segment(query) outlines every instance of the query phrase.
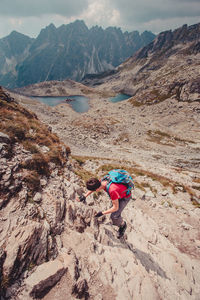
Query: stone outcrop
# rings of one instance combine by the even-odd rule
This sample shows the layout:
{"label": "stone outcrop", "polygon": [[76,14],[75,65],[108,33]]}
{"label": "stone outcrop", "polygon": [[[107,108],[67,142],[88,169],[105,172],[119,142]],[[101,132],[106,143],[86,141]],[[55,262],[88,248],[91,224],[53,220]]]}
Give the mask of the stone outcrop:
{"label": "stone outcrop", "polygon": [[59,255],[58,258],[48,262],[46,262],[42,264],[35,268],[35,271],[28,277],[24,280],[23,288],[22,292],[16,297],[20,300],[26,299],[41,298],[42,295],[44,295],[58,282],[68,269],[68,267],[71,263],[71,257],[66,251],[62,250]]}
{"label": "stone outcrop", "polygon": [[[55,237],[62,232],[65,214],[66,194],[66,189],[69,184],[67,180],[63,182],[63,176],[68,177],[70,173],[67,166],[67,152],[62,150],[59,155],[63,155],[63,161],[65,161],[62,166],[63,172],[60,176],[61,166],[49,161],[49,168],[46,175],[37,168],[34,170],[35,165],[31,162],[31,169],[25,167],[33,160],[34,154],[25,148],[23,144],[25,137],[18,139],[8,135],[10,132],[8,127],[4,126],[5,119],[9,116],[9,110],[14,109],[13,116],[25,111],[27,116],[32,117],[31,121],[38,125],[43,126],[37,119],[36,116],[23,109],[14,101],[12,106],[7,105],[12,99],[5,95],[1,89],[1,95],[5,96],[0,98],[0,105],[1,113],[4,109],[4,118],[1,124],[3,132],[0,132],[0,201],[0,244],[1,248],[0,263],[1,294],[9,297],[12,293],[8,289],[34,267],[58,256],[58,243]],[[21,114],[19,119],[24,122],[26,117]],[[14,123],[17,129],[18,124],[16,119]],[[37,178],[35,173],[38,169]],[[4,133],[7,129],[8,133]]]}

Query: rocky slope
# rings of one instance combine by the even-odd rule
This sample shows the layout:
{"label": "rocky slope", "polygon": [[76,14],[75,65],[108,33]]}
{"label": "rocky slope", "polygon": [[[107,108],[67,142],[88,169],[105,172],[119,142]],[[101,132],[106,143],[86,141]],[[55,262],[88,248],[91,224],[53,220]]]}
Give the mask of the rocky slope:
{"label": "rocky slope", "polygon": [[116,92],[122,92],[132,95],[132,102],[135,106],[144,103],[151,104],[155,102],[160,102],[170,97],[174,97],[180,101],[199,101],[200,85],[199,71],[200,57],[200,23],[189,27],[186,25],[174,31],[167,31],[159,34],[153,42],[140,50],[132,57],[119,66],[115,71],[113,75],[103,76],[99,78],[88,79],[82,82],[92,87],[98,85],[98,90],[112,90]]}
{"label": "rocky slope", "polygon": [[42,82],[35,84],[26,86],[21,88],[17,88],[13,90],[15,92],[22,95],[31,96],[39,96],[43,97],[48,96],[62,96],[83,95],[96,95],[97,93],[94,89],[86,86],[82,84],[69,79],[67,79],[63,81],[48,81]]}
{"label": "rocky slope", "polygon": [[[126,69],[123,65],[119,78],[115,77],[95,88],[90,87],[90,93],[86,93],[90,100],[90,110],[86,113],[79,114],[72,110],[69,104],[62,104],[55,107],[48,107],[23,95],[11,93],[9,97],[15,98],[21,105],[21,112],[29,110],[30,116],[41,120],[55,132],[62,142],[70,147],[72,155],[66,159],[66,164],[62,158],[58,165],[48,160],[49,175],[39,174],[39,190],[30,197],[26,193],[27,186],[21,175],[32,170],[33,164],[29,170],[24,163],[16,166],[16,162],[25,162],[33,157],[32,150],[18,140],[9,147],[16,147],[16,156],[8,156],[9,140],[12,140],[11,131],[1,129],[2,133],[1,159],[3,159],[2,176],[4,184],[4,203],[1,210],[1,250],[0,263],[3,289],[5,293],[3,297],[17,300],[38,298],[46,300],[91,299],[97,300],[124,299],[136,299],[195,300],[199,299],[200,282],[200,236],[199,231],[200,209],[200,175],[199,164],[200,160],[199,101],[199,93],[196,88],[194,93],[188,92],[187,102],[176,93],[158,101],[140,101],[140,95],[151,91],[150,86],[147,88],[145,80],[152,80],[156,70],[150,71],[137,93],[138,98],[116,103],[109,102],[108,97],[123,86],[132,69]],[[116,229],[110,223],[109,216],[96,220],[93,213],[110,207],[108,196],[102,193],[90,195],[86,204],[75,201],[75,197],[84,190],[84,181],[91,176],[103,176],[110,168],[126,168],[133,176],[135,183],[134,198],[124,211],[123,215],[128,224],[125,238],[121,240],[116,239]],[[189,69],[185,55],[178,54],[172,67],[178,71],[179,60],[185,65],[182,69],[183,77],[192,82],[189,74],[197,75],[198,53],[189,54],[192,61]],[[38,139],[34,139],[35,131],[28,129],[31,138],[39,147],[44,156],[48,148],[52,151],[52,144],[40,144]],[[35,93],[47,95],[47,86],[41,84],[35,88]],[[58,85],[53,82],[48,95],[59,95]],[[66,82],[62,82],[65,92],[73,95],[73,86]],[[10,192],[17,183],[22,185],[22,190],[12,193]],[[132,81],[127,81],[126,88],[133,89]],[[157,84],[159,91],[166,88],[162,80],[161,85]],[[176,73],[174,77],[166,76],[166,80],[177,80]],[[192,41],[185,41],[184,47],[190,47]],[[168,59],[165,64],[169,63],[172,56]],[[146,59],[142,60],[146,68]],[[25,89],[27,95],[30,88]],[[35,228],[32,235],[31,227]]]}
{"label": "rocky slope", "polygon": [[[86,205],[77,203],[72,195],[66,205],[65,227],[61,237],[61,248],[66,251],[73,261],[59,283],[44,296],[45,300],[61,299],[112,299],[188,299],[198,299],[200,280],[198,276],[200,267],[199,260],[200,253],[199,218],[200,193],[199,162],[199,115],[198,102],[181,103],[176,99],[169,99],[153,105],[133,106],[128,100],[120,103],[111,103],[103,97],[98,95],[92,96],[90,102],[91,107],[88,113],[79,114],[73,111],[68,104],[63,104],[53,108],[31,101],[26,97],[16,95],[17,99],[36,113],[38,117],[51,126],[64,142],[68,141],[76,163],[73,168],[78,176],[84,180],[90,176],[102,176],[107,170],[118,167],[123,167],[130,171],[135,180],[136,186],[133,196],[136,200],[131,203],[124,212],[124,216],[128,222],[126,239],[122,241],[116,240],[116,229],[112,227],[108,217],[104,220],[95,221],[93,217],[94,212],[108,208],[109,204],[106,194],[96,195],[88,199]],[[36,286],[39,269],[27,281],[28,287],[24,287],[21,298],[25,297],[25,290]]]}
{"label": "rocky slope", "polygon": [[[67,178],[71,172],[67,168],[69,149],[65,145],[61,143],[56,135],[51,133],[50,129],[40,122],[35,114],[18,105],[15,100],[6,94],[0,88],[0,108],[1,114],[0,137],[0,229],[1,232],[0,239],[1,250],[0,255],[0,285],[1,295],[15,300],[15,296],[9,291],[9,287],[13,286],[16,290],[22,278],[26,277],[30,270],[34,267],[58,256],[57,235],[62,232],[64,222],[66,197],[65,192],[68,182]],[[63,182],[63,175],[66,179]]]}

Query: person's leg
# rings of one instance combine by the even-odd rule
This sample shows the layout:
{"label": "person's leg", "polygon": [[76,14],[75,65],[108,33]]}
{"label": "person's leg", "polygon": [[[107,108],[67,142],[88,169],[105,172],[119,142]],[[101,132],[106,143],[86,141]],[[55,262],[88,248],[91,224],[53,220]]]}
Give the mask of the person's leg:
{"label": "person's leg", "polygon": [[124,209],[129,202],[131,198],[131,195],[130,197],[119,199],[119,209],[115,212],[111,214],[111,217],[110,215],[113,225],[115,225],[119,227],[124,225],[124,222],[122,216],[121,218],[121,214]]}

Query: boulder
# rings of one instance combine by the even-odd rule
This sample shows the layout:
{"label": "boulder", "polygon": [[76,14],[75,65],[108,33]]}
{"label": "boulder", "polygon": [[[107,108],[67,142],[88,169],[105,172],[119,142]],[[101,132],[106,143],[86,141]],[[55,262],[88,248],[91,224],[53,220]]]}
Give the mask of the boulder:
{"label": "boulder", "polygon": [[25,289],[28,295],[32,297],[41,297],[41,295],[46,295],[44,294],[57,283],[64,274],[66,272],[67,266],[66,268],[60,260],[56,259],[54,261],[50,261],[40,265],[36,269],[25,281]]}
{"label": "boulder", "polygon": [[19,224],[12,232],[7,238],[5,242],[5,249],[6,257],[3,266],[3,276],[11,279],[10,280],[18,278],[25,269],[28,268],[32,261],[33,262],[39,264],[45,261],[47,253],[47,230],[40,224],[36,222],[32,221],[28,221],[26,225],[22,226]]}

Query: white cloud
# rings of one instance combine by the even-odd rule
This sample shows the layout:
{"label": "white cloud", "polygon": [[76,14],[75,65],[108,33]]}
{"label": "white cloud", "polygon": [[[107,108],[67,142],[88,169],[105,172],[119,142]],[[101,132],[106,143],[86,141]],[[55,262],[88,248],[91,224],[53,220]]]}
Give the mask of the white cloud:
{"label": "white cloud", "polygon": [[109,5],[109,1],[105,0],[100,0],[102,1],[96,0],[90,0],[87,9],[79,16],[81,20],[82,19],[85,20],[88,26],[98,25],[104,27],[113,26],[117,26],[120,21],[120,14],[118,10]]}
{"label": "white cloud", "polygon": [[123,31],[127,30],[130,31],[137,30],[141,32],[145,30],[150,30],[155,33],[162,31],[179,27],[185,24],[191,25],[200,22],[200,0],[33,0],[0,0],[1,4],[0,13],[0,38],[6,36],[13,30],[26,34],[32,37],[36,37],[39,33],[41,29],[52,23],[57,27],[63,24],[68,24],[78,19],[84,20],[88,27],[98,25],[104,28],[111,26],[121,27]]}
{"label": "white cloud", "polygon": [[18,18],[20,19],[16,18],[10,18],[9,21],[12,26],[16,26],[17,27],[21,26],[23,22],[22,19]]}

